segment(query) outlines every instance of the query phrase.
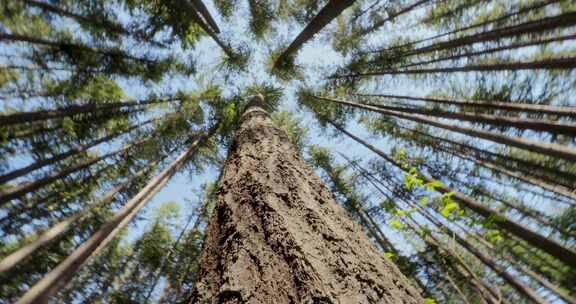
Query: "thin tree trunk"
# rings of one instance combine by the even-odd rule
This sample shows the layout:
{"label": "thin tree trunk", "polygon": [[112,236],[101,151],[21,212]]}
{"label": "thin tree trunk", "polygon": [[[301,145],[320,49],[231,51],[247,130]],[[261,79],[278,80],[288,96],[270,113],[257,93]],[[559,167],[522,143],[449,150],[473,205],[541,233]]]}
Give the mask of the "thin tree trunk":
{"label": "thin tree trunk", "polygon": [[268,114],[263,108],[263,99],[257,96],[250,103],[241,117],[241,124],[232,142],[217,196],[215,211],[209,223],[197,279],[190,303],[392,303],[423,303],[423,299],[394,265],[379,252],[357,226],[348,217],[313,171],[300,157],[284,131],[274,126]]}
{"label": "thin tree trunk", "polygon": [[91,53],[100,54],[105,56],[116,57],[120,57],[142,63],[149,64],[158,64],[154,61],[146,58],[140,57],[136,57],[128,54],[122,51],[113,49],[98,49],[90,47],[89,46],[72,42],[58,41],[53,41],[40,38],[17,34],[12,34],[0,33],[0,41],[11,42],[24,42],[32,44],[41,45],[58,49],[67,48],[74,48]]}
{"label": "thin tree trunk", "polygon": [[[528,175],[533,176],[538,179],[542,179],[546,183],[559,185],[567,190],[575,188],[576,175],[565,171],[559,171],[559,169],[547,167],[537,163],[534,163],[524,159],[518,158],[512,155],[500,154],[472,146],[463,142],[450,139],[446,137],[438,137],[418,130],[405,127],[399,125],[398,127],[417,135],[425,137],[437,142],[445,143],[452,147],[458,147],[458,149],[463,155],[472,156],[476,159],[486,161],[506,169],[520,171]],[[545,175],[541,175],[542,171]],[[513,165],[508,164],[513,162]]]}
{"label": "thin tree trunk", "polygon": [[514,12],[506,14],[501,16],[468,26],[430,37],[411,42],[399,46],[395,46],[390,48],[373,51],[370,53],[377,52],[384,52],[406,47],[424,42],[451,35],[472,29],[484,26],[516,16],[522,14],[529,12],[536,9],[542,8],[549,5],[557,3],[564,0],[545,0],[532,5]]}
{"label": "thin tree trunk", "polygon": [[120,34],[126,36],[133,36],[152,45],[163,48],[167,48],[167,46],[159,42],[147,39],[145,33],[137,32],[133,32],[124,28],[121,24],[108,20],[96,20],[96,18],[84,16],[45,2],[33,0],[22,0],[29,6],[36,7],[48,12],[73,19],[81,23],[83,23],[96,26],[110,32]]}
{"label": "thin tree trunk", "polygon": [[[455,267],[463,276],[471,280],[474,287],[484,300],[495,304],[501,302],[496,300],[500,297],[499,293],[486,283],[479,278],[469,266],[460,259],[458,255],[450,248],[442,246],[442,243],[431,234],[422,235],[420,231],[425,231],[417,222],[410,218],[413,221],[407,221],[401,217],[400,220],[404,223],[426,243],[430,246],[440,249],[448,253],[448,255],[456,259],[459,265],[454,265],[450,264],[451,267]],[[375,189],[390,201],[394,202],[396,201],[376,184],[377,183],[388,189],[391,193],[395,193],[380,181],[373,177],[373,175],[369,173],[364,169],[358,165],[354,165],[357,169],[369,182]],[[399,196],[398,198],[406,203],[410,199]]]}
{"label": "thin tree trunk", "polygon": [[212,29],[216,34],[220,34],[220,29],[205,5],[204,4],[202,0],[191,0],[191,4],[194,6],[195,10],[201,14],[204,18],[206,22]]}
{"label": "thin tree trunk", "polygon": [[132,126],[125,130],[102,137],[87,144],[78,146],[49,158],[39,160],[25,167],[7,173],[0,176],[0,184],[6,183],[14,179],[28,174],[43,167],[50,165],[65,159],[79,154],[99,144],[110,141],[117,137],[128,133],[134,130],[159,120],[158,118],[148,120],[137,125]]}
{"label": "thin tree trunk", "polygon": [[488,161],[475,158],[471,158],[464,155],[460,152],[456,151],[443,150],[458,157],[472,162],[477,165],[484,167],[493,171],[521,181],[529,184],[543,189],[550,192],[557,194],[576,201],[576,192],[571,191],[563,186],[549,184],[539,179],[530,176],[525,173],[523,173],[502,168]]}
{"label": "thin tree trunk", "polygon": [[482,252],[476,248],[447,225],[443,225],[429,214],[422,209],[419,205],[410,201],[407,201],[412,208],[417,208],[424,217],[435,225],[439,229],[445,229],[448,236],[454,239],[469,252],[479,259],[483,263],[492,270],[520,293],[535,303],[545,304],[547,302],[538,295],[537,292],[524,283],[519,280],[499,265],[488,255]]}
{"label": "thin tree trunk", "polygon": [[89,259],[95,256],[105,248],[107,244],[115,238],[118,234],[137,214],[155,194],[159,191],[196,151],[199,143],[203,142],[208,138],[216,131],[216,127],[212,127],[211,131],[193,142],[188,149],[184,152],[165,169],[153,178],[132,198],[107,222],[86,241],[55,268],[23,295],[15,304],[48,303],[49,299],[61,289],[66,286],[76,273],[87,263]]}
{"label": "thin tree trunk", "polygon": [[458,67],[434,68],[394,70],[386,70],[370,72],[339,75],[328,77],[331,79],[355,77],[363,77],[389,75],[406,75],[421,74],[444,73],[470,72],[487,71],[508,71],[531,70],[570,70],[576,68],[576,57],[567,57],[565,58],[556,58],[525,62],[510,62],[491,64],[470,65]]}
{"label": "thin tree trunk", "polygon": [[[188,227],[192,221],[194,217],[194,212],[189,217],[179,234],[175,241],[173,242],[172,247],[168,252],[168,253],[162,256],[160,264],[157,270],[155,271],[153,281],[152,279],[152,284],[148,290],[145,298],[144,303],[148,303],[162,275],[167,263],[168,263],[175,251],[177,251],[181,240],[188,229]],[[196,221],[194,225],[193,231],[197,227],[197,223],[201,220],[201,215],[196,215]],[[201,209],[205,208],[203,205]],[[206,202],[202,203],[206,205]]]}
{"label": "thin tree trunk", "polygon": [[[506,253],[502,252],[501,257],[513,267],[519,270],[525,274],[533,280],[537,282],[544,287],[552,291],[562,299],[568,303],[572,304],[576,304],[576,298],[571,297],[568,293],[553,283],[543,276],[533,271],[526,266],[522,264],[513,257]],[[491,244],[486,241],[477,233],[472,233],[460,225],[456,225],[460,228],[459,229],[466,233],[467,236],[470,236],[483,245],[494,252],[498,250]]]}
{"label": "thin tree trunk", "polygon": [[201,16],[201,13],[193,2],[196,0],[189,1],[191,0],[180,0],[180,3],[188,10],[193,21],[202,28],[202,30],[208,34],[218,45],[224,52],[229,58],[236,56],[230,47],[223,42],[217,35],[215,31],[211,28],[209,24],[207,24]]}
{"label": "thin tree trunk", "polygon": [[527,129],[555,134],[572,135],[576,134],[576,124],[571,124],[538,119],[505,116],[486,114],[471,112],[452,112],[434,109],[427,109],[416,107],[400,107],[390,106],[372,103],[364,103],[367,105],[379,108],[398,112],[422,114],[422,115],[436,117],[452,119],[477,123],[488,124],[501,127],[513,127],[517,129],[523,130]]}
{"label": "thin tree trunk", "polygon": [[12,125],[32,122],[41,120],[56,119],[82,114],[100,111],[106,111],[124,107],[132,107],[177,101],[182,100],[179,98],[169,97],[167,98],[159,98],[144,100],[107,103],[91,103],[80,105],[72,105],[51,110],[42,110],[30,112],[23,112],[4,115],[0,115],[0,126],[8,126]]}
{"label": "thin tree trunk", "polygon": [[[524,164],[525,168],[521,167],[512,168],[505,164],[501,164],[492,160],[482,157],[477,153],[468,153],[466,151],[473,147],[448,139],[431,135],[415,130],[409,130],[412,132],[421,136],[424,136],[438,142],[439,141],[448,143],[452,146],[457,146],[458,148],[452,147],[448,149],[440,146],[437,144],[433,144],[436,148],[465,160],[471,161],[477,165],[487,168],[493,171],[522,181],[531,185],[536,186],[553,193],[563,196],[572,200],[576,201],[576,193],[572,191],[567,187],[560,184],[553,184],[549,182],[555,182],[545,179],[543,180],[541,176],[531,176],[534,172],[529,169],[540,170],[540,168]],[[474,154],[470,158],[469,154]]]}
{"label": "thin tree trunk", "polygon": [[423,116],[382,109],[352,102],[328,98],[313,96],[319,100],[323,100],[366,110],[417,122],[448,130],[470,136],[489,140],[498,143],[554,157],[562,158],[571,161],[576,161],[576,150],[561,145],[549,143],[544,143],[522,138],[503,135],[498,133],[453,125],[446,124]]}
{"label": "thin tree trunk", "polygon": [[517,36],[530,33],[535,33],[552,30],[558,28],[563,28],[572,26],[576,24],[576,12],[571,12],[549,17],[547,17],[540,19],[519,24],[491,30],[484,32],[471,34],[466,36],[443,42],[440,42],[427,46],[408,51],[402,54],[401,57],[410,56],[427,53],[429,52],[450,49],[467,45]]}
{"label": "thin tree trunk", "polygon": [[300,48],[316,34],[320,31],[333,20],[339,16],[344,10],[353,4],[356,0],[329,0],[329,1],[299,34],[276,60],[274,64],[274,68],[277,68],[289,60]]}
{"label": "thin tree trunk", "polygon": [[466,296],[461,289],[456,283],[449,273],[448,272],[444,274],[444,275],[452,288],[454,289],[464,303],[465,304],[471,304]]}
{"label": "thin tree trunk", "polygon": [[420,101],[443,104],[454,105],[461,107],[472,107],[484,109],[498,110],[533,113],[538,114],[545,114],[570,117],[576,118],[576,107],[532,104],[511,102],[495,101],[473,100],[455,99],[451,99],[428,97],[402,96],[398,95],[376,94],[352,94],[353,96],[372,97],[378,97],[394,99],[403,99],[407,100]]}
{"label": "thin tree trunk", "polygon": [[50,12],[56,14],[66,17],[74,19],[82,23],[94,25],[103,29],[108,30],[114,33],[129,35],[131,33],[119,24],[108,20],[98,20],[77,14],[68,10],[52,5],[52,4],[34,0],[21,0],[29,6],[39,8],[44,11]]}
{"label": "thin tree trunk", "polygon": [[461,59],[462,58],[469,58],[474,56],[478,56],[490,54],[497,52],[505,51],[510,50],[527,47],[547,44],[555,42],[561,42],[576,39],[576,33],[571,35],[567,35],[556,37],[540,39],[527,42],[516,43],[509,45],[472,52],[463,53],[446,57],[442,57],[430,60],[417,62],[404,65],[397,68],[401,69],[408,68],[416,66],[426,65],[439,62]]}
{"label": "thin tree trunk", "polygon": [[402,8],[398,11],[379,21],[378,21],[371,26],[358,32],[355,36],[360,37],[364,36],[368,34],[372,33],[381,27],[386,23],[396,18],[397,17],[407,13],[417,8],[422,5],[434,0],[419,0],[407,6]]}
{"label": "thin tree trunk", "polygon": [[148,138],[128,145],[120,149],[95,158],[89,159],[65,168],[60,171],[51,173],[35,181],[23,183],[0,192],[0,206],[14,199],[23,197],[23,196],[55,181],[63,178],[77,171],[85,169],[100,161],[128,151],[131,148],[139,145],[149,140]]}
{"label": "thin tree trunk", "polygon": [[[496,226],[513,234],[530,244],[546,252],[561,261],[567,265],[574,267],[576,266],[576,251],[561,244],[554,240],[548,238],[536,233],[495,211],[489,208],[460,192],[446,186],[442,185],[435,190],[442,194],[447,193],[451,193],[454,200],[460,203],[467,208],[486,218],[497,218],[498,220],[493,222]],[[396,167],[403,171],[408,172],[405,168],[383,152],[352,134],[333,122],[329,121],[331,125],[352,139],[375,153]],[[435,181],[434,179],[422,174],[421,177],[427,183]]]}
{"label": "thin tree trunk", "polygon": [[7,272],[39,248],[42,247],[55,239],[70,228],[75,223],[89,215],[94,208],[102,206],[112,201],[116,195],[128,187],[135,180],[153,169],[158,164],[160,160],[158,160],[150,163],[147,167],[132,175],[126,180],[108,191],[98,199],[88,203],[83,210],[73,215],[68,217],[54,225],[52,227],[37,234],[38,236],[35,240],[30,243],[25,245],[0,261],[0,273]]}

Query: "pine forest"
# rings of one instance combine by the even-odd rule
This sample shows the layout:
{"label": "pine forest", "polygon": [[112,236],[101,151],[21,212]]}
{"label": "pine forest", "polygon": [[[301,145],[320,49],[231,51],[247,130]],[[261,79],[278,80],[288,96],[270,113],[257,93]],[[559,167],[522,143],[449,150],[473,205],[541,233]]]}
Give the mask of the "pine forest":
{"label": "pine forest", "polygon": [[567,0],[0,0],[0,304],[134,303],[221,304],[345,304],[349,303],[426,304],[471,304],[576,303],[576,1]]}

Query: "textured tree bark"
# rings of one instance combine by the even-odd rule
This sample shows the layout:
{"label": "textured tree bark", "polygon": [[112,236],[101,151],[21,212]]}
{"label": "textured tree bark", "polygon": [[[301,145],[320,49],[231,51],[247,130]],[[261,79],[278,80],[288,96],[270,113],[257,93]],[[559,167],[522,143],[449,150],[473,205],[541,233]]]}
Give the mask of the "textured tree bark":
{"label": "textured tree bark", "polygon": [[207,230],[207,236],[200,262],[200,268],[190,303],[422,303],[423,299],[400,272],[395,265],[380,254],[357,225],[353,223],[310,167],[306,165],[290,142],[285,132],[274,126],[263,106],[261,98],[254,98],[241,118],[241,125],[230,148],[229,155],[217,193],[217,204]]}

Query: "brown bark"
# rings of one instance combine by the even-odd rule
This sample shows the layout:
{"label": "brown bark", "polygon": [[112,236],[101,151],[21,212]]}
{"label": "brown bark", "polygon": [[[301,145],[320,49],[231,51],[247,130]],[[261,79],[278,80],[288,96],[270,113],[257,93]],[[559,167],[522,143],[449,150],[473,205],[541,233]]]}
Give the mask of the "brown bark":
{"label": "brown bark", "polygon": [[400,107],[369,103],[364,103],[370,106],[400,112],[421,114],[428,116],[452,119],[477,123],[487,124],[502,127],[511,127],[522,130],[526,129],[557,134],[571,135],[576,134],[576,124],[571,124],[541,119],[536,119],[487,114],[471,112],[453,112],[441,110],[416,107]]}
{"label": "brown bark", "polygon": [[[442,185],[435,190],[441,193],[452,193],[452,198],[463,206],[486,218],[495,218],[494,224],[500,228],[513,234],[535,247],[541,249],[565,264],[573,267],[576,266],[576,251],[552,239],[543,236],[508,218],[498,212],[493,210],[481,203],[452,188]],[[329,122],[334,127],[352,139],[375,153],[396,167],[403,171],[407,171],[407,169],[380,150],[357,137],[336,124]],[[420,176],[426,183],[435,181],[430,177],[423,174]]]}
{"label": "brown bark", "polygon": [[545,114],[570,117],[576,118],[576,107],[533,104],[511,102],[495,101],[452,99],[429,97],[406,96],[383,94],[351,94],[355,96],[370,97],[378,97],[394,99],[401,99],[451,105],[462,107],[471,107],[485,109],[526,112],[528,113]]}
{"label": "brown bark", "polygon": [[309,40],[316,34],[319,32],[334,19],[338,17],[344,10],[353,4],[356,0],[329,0],[329,1],[299,34],[276,60],[274,64],[274,69],[289,61],[290,58]]}
{"label": "brown bark", "polygon": [[268,114],[262,107],[262,99],[254,98],[241,118],[241,124],[231,145],[217,195],[215,211],[209,223],[197,281],[192,294],[191,303],[422,303],[423,299],[389,260],[382,256],[358,227],[347,216],[311,168],[306,165],[284,131],[274,126]]}
{"label": "brown bark", "polygon": [[550,156],[561,158],[571,161],[576,161],[576,150],[561,145],[549,143],[545,143],[517,137],[508,136],[493,132],[454,125],[446,124],[441,122],[421,115],[417,115],[382,109],[370,106],[347,101],[314,96],[316,99],[328,101],[370,111],[379,113],[425,124],[444,129],[474,137],[485,139],[498,143]]}

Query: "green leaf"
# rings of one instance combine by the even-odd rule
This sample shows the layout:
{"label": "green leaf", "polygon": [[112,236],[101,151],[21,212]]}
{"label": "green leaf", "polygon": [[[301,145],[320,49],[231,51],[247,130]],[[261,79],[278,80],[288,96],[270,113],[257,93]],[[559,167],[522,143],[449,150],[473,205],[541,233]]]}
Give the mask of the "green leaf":
{"label": "green leaf", "polygon": [[403,223],[396,219],[393,219],[389,221],[389,225],[393,228],[399,230],[403,229]]}
{"label": "green leaf", "polygon": [[441,213],[444,217],[448,218],[452,213],[459,209],[459,205],[457,203],[453,202],[448,202],[441,211]]}

